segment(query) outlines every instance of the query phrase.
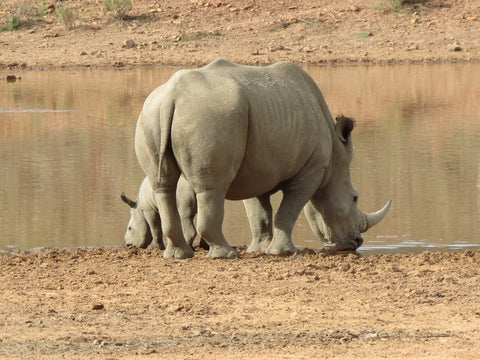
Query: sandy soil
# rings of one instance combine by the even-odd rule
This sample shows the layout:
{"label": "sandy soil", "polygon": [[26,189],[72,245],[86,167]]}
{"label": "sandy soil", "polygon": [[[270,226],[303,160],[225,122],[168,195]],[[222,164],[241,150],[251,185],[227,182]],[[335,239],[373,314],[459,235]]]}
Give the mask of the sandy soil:
{"label": "sandy soil", "polygon": [[329,256],[307,252],[289,257],[278,257],[243,254],[240,260],[210,260],[203,250],[198,250],[195,258],[188,260],[162,259],[160,250],[116,249],[79,249],[57,250],[42,254],[24,254],[0,258],[0,357],[10,359],[77,358],[128,359],[134,358],[205,359],[456,359],[478,359],[480,351],[480,322],[479,299],[480,253],[425,253],[417,255],[390,255],[359,257],[353,254]]}
{"label": "sandy soil", "polygon": [[[14,17],[21,19],[18,30],[0,32],[0,69],[71,67],[86,67],[164,65],[201,65],[219,57],[247,64],[264,64],[283,60],[315,64],[381,63],[465,61],[480,61],[480,5],[478,1],[458,0],[417,1],[417,4],[400,6],[401,0],[347,0],[333,1],[293,0],[288,1],[246,0],[229,1],[213,0],[156,1],[136,0],[127,20],[120,20],[107,11],[100,0],[73,0],[52,2],[51,13],[33,16],[43,2],[35,0],[4,0],[0,5],[0,23],[11,24]],[[62,20],[56,15],[61,7],[73,10],[71,24]],[[65,23],[72,25],[72,29],[67,29]]]}
{"label": "sandy soil", "polygon": [[[160,251],[113,248],[56,250],[38,254],[25,253],[0,257],[0,358],[11,359],[75,358],[128,359],[138,358],[199,359],[480,359],[480,252],[358,256],[352,253],[329,256],[308,252],[288,257],[272,257],[242,253],[239,260],[209,260],[202,249],[190,260],[164,260]],[[11,24],[14,16],[21,18],[19,29],[0,33],[0,80],[26,69],[89,67],[172,66],[201,65],[219,57],[247,64],[264,64],[282,60],[313,64],[327,64],[480,61],[480,3],[476,1],[428,1],[402,6],[392,1],[268,1],[264,0],[236,1],[136,1],[126,20],[116,18],[97,0],[70,0],[53,4],[75,10],[72,29],[67,29],[55,13],[37,14],[41,0],[7,0],[0,3],[0,26]]]}

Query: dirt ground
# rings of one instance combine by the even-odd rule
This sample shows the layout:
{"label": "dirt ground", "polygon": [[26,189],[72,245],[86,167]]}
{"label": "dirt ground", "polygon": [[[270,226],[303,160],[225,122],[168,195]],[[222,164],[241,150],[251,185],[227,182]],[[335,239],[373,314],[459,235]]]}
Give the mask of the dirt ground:
{"label": "dirt ground", "polygon": [[188,260],[163,259],[160,251],[119,248],[108,248],[57,250],[41,254],[24,254],[0,257],[0,357],[7,359],[58,359],[62,358],[141,359],[405,359],[478,359],[480,352],[480,252],[448,253],[425,253],[417,255],[376,255],[360,257],[353,254],[328,256],[309,252],[287,257],[242,254],[239,260],[210,260],[204,250],[198,250],[195,258]]}
{"label": "dirt ground", "polygon": [[[308,251],[290,257],[275,257],[242,253],[239,260],[210,260],[202,249],[190,260],[163,259],[161,251],[115,248],[56,249],[43,253],[22,253],[0,257],[0,358],[9,359],[145,359],[480,359],[480,252],[358,256],[354,254],[327,255]],[[0,0],[0,28],[20,22],[17,29],[0,33],[0,82],[9,74],[21,75],[21,71],[34,69],[202,65],[219,57],[247,64],[265,64],[283,60],[306,64],[384,64],[414,62],[426,63],[480,60],[480,2],[467,0],[421,1],[416,4],[380,0],[298,1],[251,0],[247,1],[156,1],[136,0],[124,19],[108,10],[97,0],[38,1],[28,0]],[[69,23],[59,17],[61,7],[73,10]]]}
{"label": "dirt ground", "polygon": [[[302,64],[334,64],[475,61],[480,61],[480,2],[471,0],[437,0],[431,1],[385,0],[346,0],[332,1],[298,0],[281,1],[273,0],[202,0],[182,1],[172,0],[158,1],[134,0],[132,10],[128,11],[124,21],[113,11],[107,11],[100,0],[41,1],[37,0],[2,0],[0,4],[0,28],[11,25],[15,17],[20,21],[17,30],[0,32],[0,69],[24,69],[86,67],[125,67],[153,65],[189,66],[205,64],[218,57],[246,64],[264,64],[287,60]],[[70,16],[58,14],[66,14],[65,8],[70,9]]]}

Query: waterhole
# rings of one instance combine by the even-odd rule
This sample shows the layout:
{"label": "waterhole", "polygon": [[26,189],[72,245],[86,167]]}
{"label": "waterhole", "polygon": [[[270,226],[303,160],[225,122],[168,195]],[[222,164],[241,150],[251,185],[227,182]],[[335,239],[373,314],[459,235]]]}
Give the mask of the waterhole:
{"label": "waterhole", "polygon": [[[41,247],[108,246],[121,245],[129,214],[128,207],[119,199],[122,191],[134,199],[143,175],[134,154],[134,134],[137,117],[147,95],[171,76],[178,69],[166,68],[127,70],[87,70],[24,72],[19,81],[0,84],[0,252],[10,252]],[[322,91],[333,115],[343,114],[355,118],[352,182],[360,193],[359,206],[363,211],[376,211],[390,198],[394,201],[390,212],[382,222],[364,235],[365,243],[359,250],[366,252],[397,252],[427,249],[462,249],[480,246],[480,64],[444,64],[430,65],[331,67],[306,67]],[[227,202],[224,229],[228,241],[234,245],[246,245],[251,239],[242,202]],[[323,245],[314,237],[302,213],[294,229],[294,241],[297,246],[319,249]],[[274,203],[278,204],[279,196],[275,196]]]}

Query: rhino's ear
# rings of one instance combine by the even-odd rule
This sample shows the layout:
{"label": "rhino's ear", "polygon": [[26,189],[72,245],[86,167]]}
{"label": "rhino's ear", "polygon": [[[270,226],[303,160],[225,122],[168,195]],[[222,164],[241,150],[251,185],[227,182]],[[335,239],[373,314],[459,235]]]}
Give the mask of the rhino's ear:
{"label": "rhino's ear", "polygon": [[121,196],[122,201],[129,205],[131,208],[135,208],[137,207],[137,203],[134,201],[130,199],[129,199],[122,191]]}
{"label": "rhino's ear", "polygon": [[336,117],[336,132],[341,141],[345,144],[349,142],[351,133],[355,125],[355,123],[354,119],[341,115]]}

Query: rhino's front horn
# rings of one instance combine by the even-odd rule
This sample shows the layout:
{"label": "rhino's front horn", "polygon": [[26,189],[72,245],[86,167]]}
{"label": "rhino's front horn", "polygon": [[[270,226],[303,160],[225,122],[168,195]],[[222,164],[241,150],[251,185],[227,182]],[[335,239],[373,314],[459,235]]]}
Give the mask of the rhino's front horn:
{"label": "rhino's front horn", "polygon": [[385,206],[381,209],[375,212],[371,213],[364,213],[365,219],[365,229],[361,232],[366,232],[366,231],[374,226],[382,220],[385,216],[389,210],[392,202],[392,200],[389,200]]}

